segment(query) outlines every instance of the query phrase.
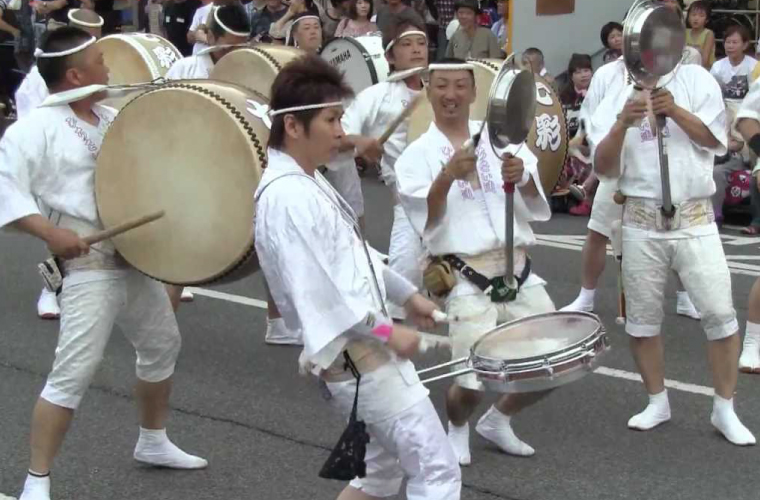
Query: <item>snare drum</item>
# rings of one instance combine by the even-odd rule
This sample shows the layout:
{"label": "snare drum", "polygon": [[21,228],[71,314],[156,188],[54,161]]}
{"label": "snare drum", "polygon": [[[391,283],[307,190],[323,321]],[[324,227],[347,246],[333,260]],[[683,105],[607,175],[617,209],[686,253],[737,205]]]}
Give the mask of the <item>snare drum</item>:
{"label": "snare drum", "polygon": [[328,63],[342,72],[348,84],[356,94],[373,85],[386,80],[390,70],[389,64],[386,58],[382,43],[382,37],[375,35],[365,35],[367,36],[338,38],[327,43],[320,54]]}
{"label": "snare drum", "polygon": [[247,276],[259,268],[254,253],[254,194],[266,163],[266,148],[270,130],[250,110],[263,117],[268,99],[236,85],[205,80],[186,80],[163,86],[140,95],[123,108],[106,134],[97,161],[95,184],[97,206],[104,226],[109,227],[140,214],[164,210],[166,215],[157,221],[113,238],[116,249],[134,267],[145,274],[164,282],[179,285],[203,284],[225,278]]}
{"label": "snare drum", "polygon": [[[124,84],[133,84],[150,82],[164,76],[175,62],[182,58],[181,53],[167,40],[157,35],[149,34],[136,33],[132,34],[117,34],[104,37],[97,42],[98,47],[102,50],[105,63],[109,70],[109,84],[113,85]],[[110,101],[106,104],[119,108],[123,107],[133,96]]]}
{"label": "snare drum", "polygon": [[214,67],[210,74],[211,79],[223,81],[243,86],[268,98],[270,97],[271,87],[277,75],[287,63],[306,54],[303,50],[291,47],[260,44],[254,47],[238,49],[232,51],[221,58]]}
{"label": "snare drum", "polygon": [[424,370],[418,373],[426,373],[465,362],[468,368],[422,381],[429,382],[474,372],[486,390],[504,393],[536,392],[555,388],[578,380],[593,370],[601,355],[609,349],[609,341],[604,327],[596,315],[580,312],[565,312],[559,311],[530,316],[499,326],[487,333],[474,344],[468,357]]}

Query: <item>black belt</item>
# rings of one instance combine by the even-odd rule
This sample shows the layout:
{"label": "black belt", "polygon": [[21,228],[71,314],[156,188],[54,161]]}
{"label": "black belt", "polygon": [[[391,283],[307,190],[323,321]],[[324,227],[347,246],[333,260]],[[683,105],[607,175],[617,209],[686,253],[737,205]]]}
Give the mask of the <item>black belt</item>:
{"label": "black belt", "polygon": [[[498,277],[490,279],[479,273],[471,267],[464,261],[453,254],[442,256],[442,258],[458,271],[469,281],[485,293],[490,294],[494,286],[494,280],[504,279],[502,277]],[[527,279],[531,271],[531,261],[529,257],[526,257],[526,262],[520,276],[515,276],[518,286],[518,290]]]}

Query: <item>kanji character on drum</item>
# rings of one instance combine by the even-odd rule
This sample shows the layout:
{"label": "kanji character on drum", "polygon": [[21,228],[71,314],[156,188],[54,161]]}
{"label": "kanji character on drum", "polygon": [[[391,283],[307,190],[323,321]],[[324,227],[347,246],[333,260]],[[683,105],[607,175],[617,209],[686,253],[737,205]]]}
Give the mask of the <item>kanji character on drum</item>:
{"label": "kanji character on drum", "polygon": [[[102,358],[114,324],[118,324],[136,350],[137,399],[140,409],[140,428],[134,458],[145,463],[172,468],[193,469],[206,467],[206,460],[185,453],[168,439],[165,428],[172,379],[181,341],[176,321],[163,286],[130,267],[107,241],[91,247],[81,238],[102,229],[95,201],[94,185],[95,161],[105,133],[115,115],[114,111],[97,103],[104,95],[96,94],[69,105],[37,108],[7,129],[0,145],[0,226],[9,226],[45,241],[53,254],[59,257],[64,277],[61,294],[62,318],[55,361],[32,415],[30,467],[21,500],[48,500],[50,496],[50,470],[74,415]],[[46,34],[37,53],[39,71],[52,93],[108,82],[108,71],[94,37],[77,28],[65,27]],[[40,214],[35,197],[52,210],[50,220]]]}

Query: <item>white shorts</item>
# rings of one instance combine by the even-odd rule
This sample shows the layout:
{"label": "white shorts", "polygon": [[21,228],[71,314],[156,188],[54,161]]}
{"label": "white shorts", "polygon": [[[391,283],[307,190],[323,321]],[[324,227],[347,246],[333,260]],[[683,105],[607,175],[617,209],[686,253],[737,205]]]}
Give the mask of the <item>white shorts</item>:
{"label": "white shorts", "polygon": [[133,269],[122,271],[89,271],[99,279],[87,281],[69,279],[77,277],[77,273],[73,273],[65,279],[60,299],[61,307],[60,333],[53,366],[41,395],[45,400],[62,407],[74,409],[78,407],[98,367],[115,324],[119,326],[136,350],[136,374],[139,379],[153,383],[165,380],[173,374],[181,343],[177,322],[164,286]]}
{"label": "white shorts", "polygon": [[590,229],[611,239],[611,228],[614,223],[622,219],[623,206],[615,203],[613,197],[618,185],[617,181],[600,181],[594,199],[591,215],[587,227]]}
{"label": "white shorts", "polygon": [[[469,356],[471,347],[486,333],[498,325],[532,315],[556,311],[556,307],[543,285],[535,285],[520,289],[515,301],[502,303],[494,303],[484,293],[458,296],[451,299],[448,304],[447,312],[448,316],[460,316],[465,321],[452,322],[449,326],[449,333],[452,349],[452,360]],[[484,391],[483,385],[473,372],[456,378],[456,383],[461,387],[473,390]],[[452,368],[453,371],[465,368],[464,365],[457,365]]]}
{"label": "white shorts", "polygon": [[671,269],[678,274],[696,308],[702,315],[701,324],[709,340],[718,340],[738,333],[738,323],[732,301],[731,278],[719,234],[708,235],[677,239],[660,239],[630,238],[631,229],[623,227],[623,282],[626,298],[626,332],[633,337],[653,337],[660,334],[664,315],[663,308],[664,293]]}

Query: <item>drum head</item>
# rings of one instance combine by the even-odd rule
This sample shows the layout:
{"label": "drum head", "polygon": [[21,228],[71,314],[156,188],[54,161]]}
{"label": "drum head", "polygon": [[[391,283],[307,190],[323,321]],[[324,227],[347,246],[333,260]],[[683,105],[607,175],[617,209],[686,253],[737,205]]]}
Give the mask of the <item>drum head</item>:
{"label": "drum head", "polygon": [[476,357],[494,360],[513,361],[520,361],[554,354],[584,341],[601,329],[601,322],[592,314],[572,312],[553,312],[524,318],[499,327],[485,335],[473,346],[472,351]]}
{"label": "drum head", "polygon": [[105,64],[109,69],[109,84],[113,85],[118,84],[141,83],[150,82],[155,78],[149,66],[145,61],[142,54],[137,50],[122,36],[107,36],[97,42],[98,47],[102,50]]}
{"label": "drum head", "polygon": [[211,79],[232,83],[245,87],[266,97],[270,97],[272,85],[277,75],[284,65],[304,54],[301,50],[290,47],[275,47],[262,48],[258,47],[238,49],[232,51],[221,58],[214,67],[210,74]]}
{"label": "drum head", "polygon": [[116,248],[130,264],[145,274],[168,283],[186,285],[206,283],[222,277],[253,252],[254,191],[258,185],[265,162],[268,129],[246,112],[246,99],[268,102],[238,87],[218,82],[188,80],[146,93],[131,101],[118,115],[105,137],[97,160],[96,197],[101,220],[107,228],[140,215],[164,210],[167,214],[157,221],[114,238]]}
{"label": "drum head", "polygon": [[389,66],[382,47],[382,37],[372,35],[353,38],[337,38],[328,43],[321,52],[320,56],[343,74],[348,84],[356,94],[375,84],[386,80],[389,72]]}

